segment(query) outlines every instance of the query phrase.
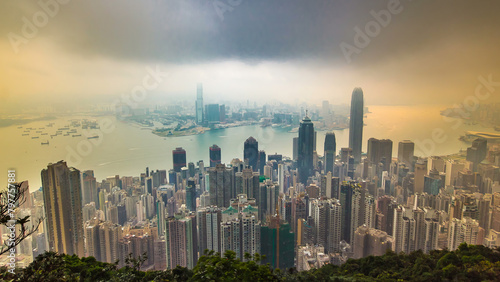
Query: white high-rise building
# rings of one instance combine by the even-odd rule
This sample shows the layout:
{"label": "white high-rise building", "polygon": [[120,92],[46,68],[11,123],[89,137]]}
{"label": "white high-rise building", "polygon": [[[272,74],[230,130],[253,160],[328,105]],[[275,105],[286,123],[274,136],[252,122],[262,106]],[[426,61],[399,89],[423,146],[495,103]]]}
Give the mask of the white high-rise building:
{"label": "white high-rise building", "polygon": [[454,160],[449,160],[447,161],[446,162],[446,170],[445,185],[447,186],[454,185],[459,171],[464,169],[465,168],[465,164]]}
{"label": "white high-rise building", "polygon": [[203,87],[201,83],[198,83],[197,86],[197,91],[196,110],[196,123],[199,124],[203,123]]}

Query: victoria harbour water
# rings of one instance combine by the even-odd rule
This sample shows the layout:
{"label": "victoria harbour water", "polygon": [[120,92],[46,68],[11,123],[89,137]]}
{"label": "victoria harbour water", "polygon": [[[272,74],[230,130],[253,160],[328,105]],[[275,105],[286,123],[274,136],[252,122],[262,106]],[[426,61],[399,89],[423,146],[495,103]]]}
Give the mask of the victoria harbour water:
{"label": "victoria harbour water", "polygon": [[[150,130],[110,117],[71,116],[49,121],[39,121],[26,124],[21,128],[14,126],[0,128],[1,168],[5,173],[0,174],[0,182],[7,184],[7,170],[14,168],[18,181],[29,180],[31,190],[37,190],[41,185],[40,173],[49,163],[63,160],[80,170],[93,170],[98,181],[117,174],[121,176],[137,176],[148,167],[152,170],[172,168],[172,150],[182,146],[187,152],[187,161],[195,163],[202,159],[208,166],[209,154],[208,147],[215,143],[222,149],[222,161],[228,163],[234,158],[243,158],[243,142],[251,135],[259,141],[259,150],[265,150],[268,155],[276,153],[292,157],[293,139],[298,133],[290,133],[288,129],[276,127],[245,126],[208,131],[203,134],[179,137],[160,137],[152,134]],[[470,130],[493,132],[492,128],[485,128],[479,125],[469,125],[449,118],[445,119],[439,113],[446,107],[428,106],[369,106],[370,113],[366,113],[363,137],[363,152],[366,152],[367,140],[372,137],[380,139],[390,139],[394,142],[393,149],[393,156],[397,156],[397,143],[403,140],[413,140],[416,144],[416,155],[424,156],[454,154],[470,145],[457,140],[465,131]],[[111,121],[110,130],[101,132],[101,137],[96,139],[88,139],[84,136],[56,136],[51,138],[52,131],[69,124],[69,120],[81,118],[94,119],[99,120],[105,118]],[[348,146],[349,129],[335,131],[337,142],[337,151]],[[317,131],[317,153],[323,155],[324,137],[327,131]],[[24,130],[29,127],[46,132],[48,135],[34,134],[23,136]],[[436,131],[440,133],[438,139],[432,139]],[[50,122],[54,122],[53,127],[45,127]],[[45,141],[49,141],[49,145],[41,145]],[[35,135],[40,137],[32,139]]]}

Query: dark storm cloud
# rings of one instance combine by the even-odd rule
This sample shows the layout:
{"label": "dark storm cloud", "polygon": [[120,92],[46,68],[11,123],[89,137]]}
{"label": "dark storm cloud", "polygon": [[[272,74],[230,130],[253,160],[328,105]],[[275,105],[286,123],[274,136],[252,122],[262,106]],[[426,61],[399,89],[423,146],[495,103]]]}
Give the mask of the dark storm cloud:
{"label": "dark storm cloud", "polygon": [[[342,41],[354,46],[355,26],[363,30],[366,24],[374,19],[370,12],[384,10],[392,0],[361,1],[249,0],[193,0],[137,1],[100,0],[82,1],[73,0],[61,7],[60,11],[39,34],[49,37],[66,50],[88,56],[102,56],[128,60],[162,60],[166,62],[197,62],[233,59],[250,61],[304,59],[315,59],[326,62],[346,62],[345,58],[339,46]],[[444,40],[454,39],[458,44],[467,41],[472,44],[477,40],[485,43],[498,41],[498,18],[496,14],[500,5],[499,1],[483,1],[479,4],[471,1],[418,1],[400,0],[402,12],[392,16],[389,25],[382,28],[375,38],[370,38],[370,45],[360,49],[361,53],[353,55],[353,62],[360,64],[431,48],[437,49]],[[2,12],[2,29],[3,33],[21,28],[21,16],[31,17],[27,4],[4,0]],[[31,12],[40,9],[35,2],[31,2]],[[230,10],[222,11],[227,6]]]}

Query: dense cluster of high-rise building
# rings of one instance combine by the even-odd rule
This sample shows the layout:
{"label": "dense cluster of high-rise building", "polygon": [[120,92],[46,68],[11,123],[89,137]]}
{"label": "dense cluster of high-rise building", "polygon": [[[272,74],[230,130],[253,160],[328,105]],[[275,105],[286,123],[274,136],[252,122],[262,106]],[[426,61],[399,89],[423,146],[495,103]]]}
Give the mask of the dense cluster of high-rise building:
{"label": "dense cluster of high-rise building", "polygon": [[[340,264],[348,259],[383,254],[388,250],[408,253],[416,250],[455,249],[463,242],[494,247],[500,246],[500,147],[477,139],[465,153],[444,157],[437,156],[423,157],[414,156],[415,144],[409,140],[399,141],[397,148],[397,158],[393,156],[393,140],[368,138],[366,154],[362,152],[363,121],[363,91],[356,87],[352,95],[349,137],[349,147],[339,149],[333,132],[325,135],[323,157],[317,153],[314,122],[306,113],[300,124],[297,137],[293,139],[294,156],[272,155],[260,150],[258,140],[251,136],[244,141],[243,152],[228,163],[221,162],[222,148],[214,144],[206,149],[210,163],[206,167],[203,161],[188,162],[189,152],[179,147],[172,150],[173,162],[169,170],[146,170],[138,176],[112,176],[98,182],[91,170],[81,172],[62,161],[48,165],[42,172],[42,189],[27,196],[27,203],[17,210],[22,214],[28,214],[35,218],[45,217],[45,222],[38,232],[19,246],[19,254],[34,255],[49,251],[93,257],[104,262],[118,261],[121,267],[130,254],[135,257],[148,253],[143,269],[159,269],[174,268],[178,265],[192,268],[206,250],[222,253],[228,250],[234,251],[238,259],[247,260],[255,253],[265,255],[264,263],[269,263],[272,267],[305,270],[328,264]],[[222,107],[203,104],[202,86],[198,85],[195,120],[199,123],[220,120]]]}

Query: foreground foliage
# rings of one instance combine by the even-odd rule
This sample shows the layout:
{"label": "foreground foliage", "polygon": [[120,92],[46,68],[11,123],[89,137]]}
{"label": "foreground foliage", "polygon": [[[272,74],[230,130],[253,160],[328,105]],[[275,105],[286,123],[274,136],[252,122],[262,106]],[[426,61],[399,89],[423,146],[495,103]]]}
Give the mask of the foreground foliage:
{"label": "foreground foliage", "polygon": [[439,250],[433,251],[428,255],[418,250],[408,255],[389,252],[379,257],[372,256],[357,260],[351,259],[341,266],[326,265],[321,268],[308,271],[296,272],[293,268],[286,271],[273,270],[267,265],[258,264],[261,258],[258,254],[253,257],[247,254],[245,263],[236,258],[235,253],[231,251],[226,252],[222,257],[215,253],[209,252],[200,258],[195,268],[191,270],[183,267],[178,267],[172,270],[158,271],[139,271],[141,260],[128,259],[126,267],[118,269],[116,264],[97,262],[94,257],[82,258],[48,252],[37,257],[34,262],[24,269],[17,269],[15,275],[8,273],[5,268],[0,268],[0,280],[5,281],[500,281],[500,248],[492,249],[480,246],[462,244],[456,251]]}

